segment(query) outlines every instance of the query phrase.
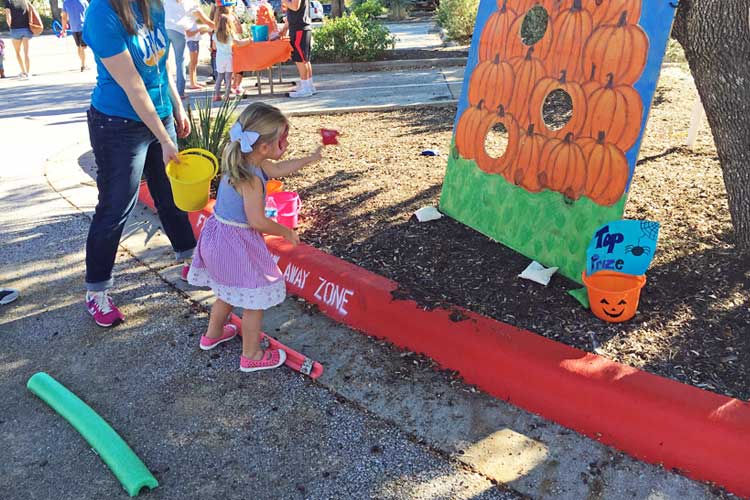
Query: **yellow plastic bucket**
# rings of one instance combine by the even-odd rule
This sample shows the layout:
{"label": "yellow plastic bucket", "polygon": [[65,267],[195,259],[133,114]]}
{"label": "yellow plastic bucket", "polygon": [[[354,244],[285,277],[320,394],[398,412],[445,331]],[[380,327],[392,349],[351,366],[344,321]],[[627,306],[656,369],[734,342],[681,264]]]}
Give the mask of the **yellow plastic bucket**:
{"label": "yellow plastic bucket", "polygon": [[211,152],[199,148],[185,149],[179,153],[180,163],[169,162],[166,167],[166,172],[170,182],[175,203],[178,208],[186,212],[202,210],[208,202],[210,183],[218,171],[218,160]]}

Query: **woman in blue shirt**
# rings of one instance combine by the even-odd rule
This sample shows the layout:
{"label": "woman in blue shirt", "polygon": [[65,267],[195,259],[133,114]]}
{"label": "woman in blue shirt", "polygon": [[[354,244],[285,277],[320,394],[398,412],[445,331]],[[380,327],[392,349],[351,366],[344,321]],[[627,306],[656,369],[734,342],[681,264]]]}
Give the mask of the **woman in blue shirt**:
{"label": "woman in blue shirt", "polygon": [[99,326],[109,327],[121,322],[123,317],[106,291],[113,285],[112,273],[117,249],[127,217],[136,204],[140,180],[144,174],[165,232],[170,239],[178,260],[190,259],[196,243],[187,214],[176,208],[165,169],[167,162],[179,159],[175,136],[184,137],[190,133],[190,125],[167,66],[169,44],[163,8],[159,0],[91,0],[86,17],[96,21],[83,23],[83,39],[94,53],[98,72],[88,116],[90,138],[98,169],[97,180],[99,199],[89,231],[86,249],[86,306]]}

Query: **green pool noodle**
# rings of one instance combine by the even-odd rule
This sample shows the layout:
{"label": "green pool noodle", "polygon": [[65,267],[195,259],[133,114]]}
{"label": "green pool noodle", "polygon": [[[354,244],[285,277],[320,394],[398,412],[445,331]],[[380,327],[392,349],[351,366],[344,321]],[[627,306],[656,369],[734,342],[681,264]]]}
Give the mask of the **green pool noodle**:
{"label": "green pool noodle", "polygon": [[156,479],[127,444],[107,422],[82,400],[52,377],[45,372],[38,372],[28,379],[27,388],[41,399],[66,420],[82,435],[100,457],[109,467],[131,497],[138,495],[143,487],[155,488],[159,485]]}

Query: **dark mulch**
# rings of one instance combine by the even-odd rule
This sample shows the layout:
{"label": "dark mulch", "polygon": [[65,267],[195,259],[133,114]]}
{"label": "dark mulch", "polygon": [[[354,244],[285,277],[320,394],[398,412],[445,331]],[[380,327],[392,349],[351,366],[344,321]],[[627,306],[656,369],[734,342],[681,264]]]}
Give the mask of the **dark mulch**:
{"label": "dark mulch", "polygon": [[[660,83],[625,216],[661,221],[660,245],[650,271],[637,316],[628,323],[613,326],[599,321],[565,292],[580,286],[558,275],[547,288],[516,278],[530,260],[447,217],[433,223],[419,223],[411,216],[417,208],[438,203],[456,109],[430,108],[391,112],[293,118],[293,155],[309,151],[320,141],[316,131],[322,126],[338,128],[347,134],[338,148],[327,148],[325,160],[286,180],[286,188],[300,192],[304,205],[301,233],[303,241],[400,283],[402,294],[429,308],[452,303],[587,351],[595,350],[607,357],[666,377],[740,399],[750,398],[750,261],[735,254],[732,242],[733,234],[718,158],[709,132],[705,128],[698,143],[691,151],[683,147],[694,91],[692,80],[680,68],[667,68]],[[426,148],[440,148],[442,157],[422,157],[419,153]]]}

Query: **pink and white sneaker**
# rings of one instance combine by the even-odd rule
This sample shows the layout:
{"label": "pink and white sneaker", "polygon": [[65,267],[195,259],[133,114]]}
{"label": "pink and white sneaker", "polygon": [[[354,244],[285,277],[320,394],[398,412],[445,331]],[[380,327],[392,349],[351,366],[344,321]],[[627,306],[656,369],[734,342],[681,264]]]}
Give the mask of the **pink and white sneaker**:
{"label": "pink and white sneaker", "polygon": [[267,349],[260,360],[253,360],[242,355],[240,358],[240,371],[245,372],[250,372],[276,368],[284,364],[286,357],[285,351],[278,349]]}
{"label": "pink and white sneaker", "polygon": [[223,328],[223,333],[221,337],[214,339],[210,338],[205,335],[201,336],[199,345],[200,349],[205,351],[210,350],[225,342],[226,342],[237,336],[238,330],[237,326],[233,324],[226,324]]}
{"label": "pink and white sneaker", "polygon": [[106,291],[99,292],[86,292],[86,305],[89,312],[93,317],[98,326],[105,327],[112,327],[124,321],[124,317],[116,307]]}
{"label": "pink and white sneaker", "polygon": [[189,263],[185,263],[182,268],[181,273],[180,279],[185,282],[189,281],[188,280],[188,274],[190,269],[190,265]]}

